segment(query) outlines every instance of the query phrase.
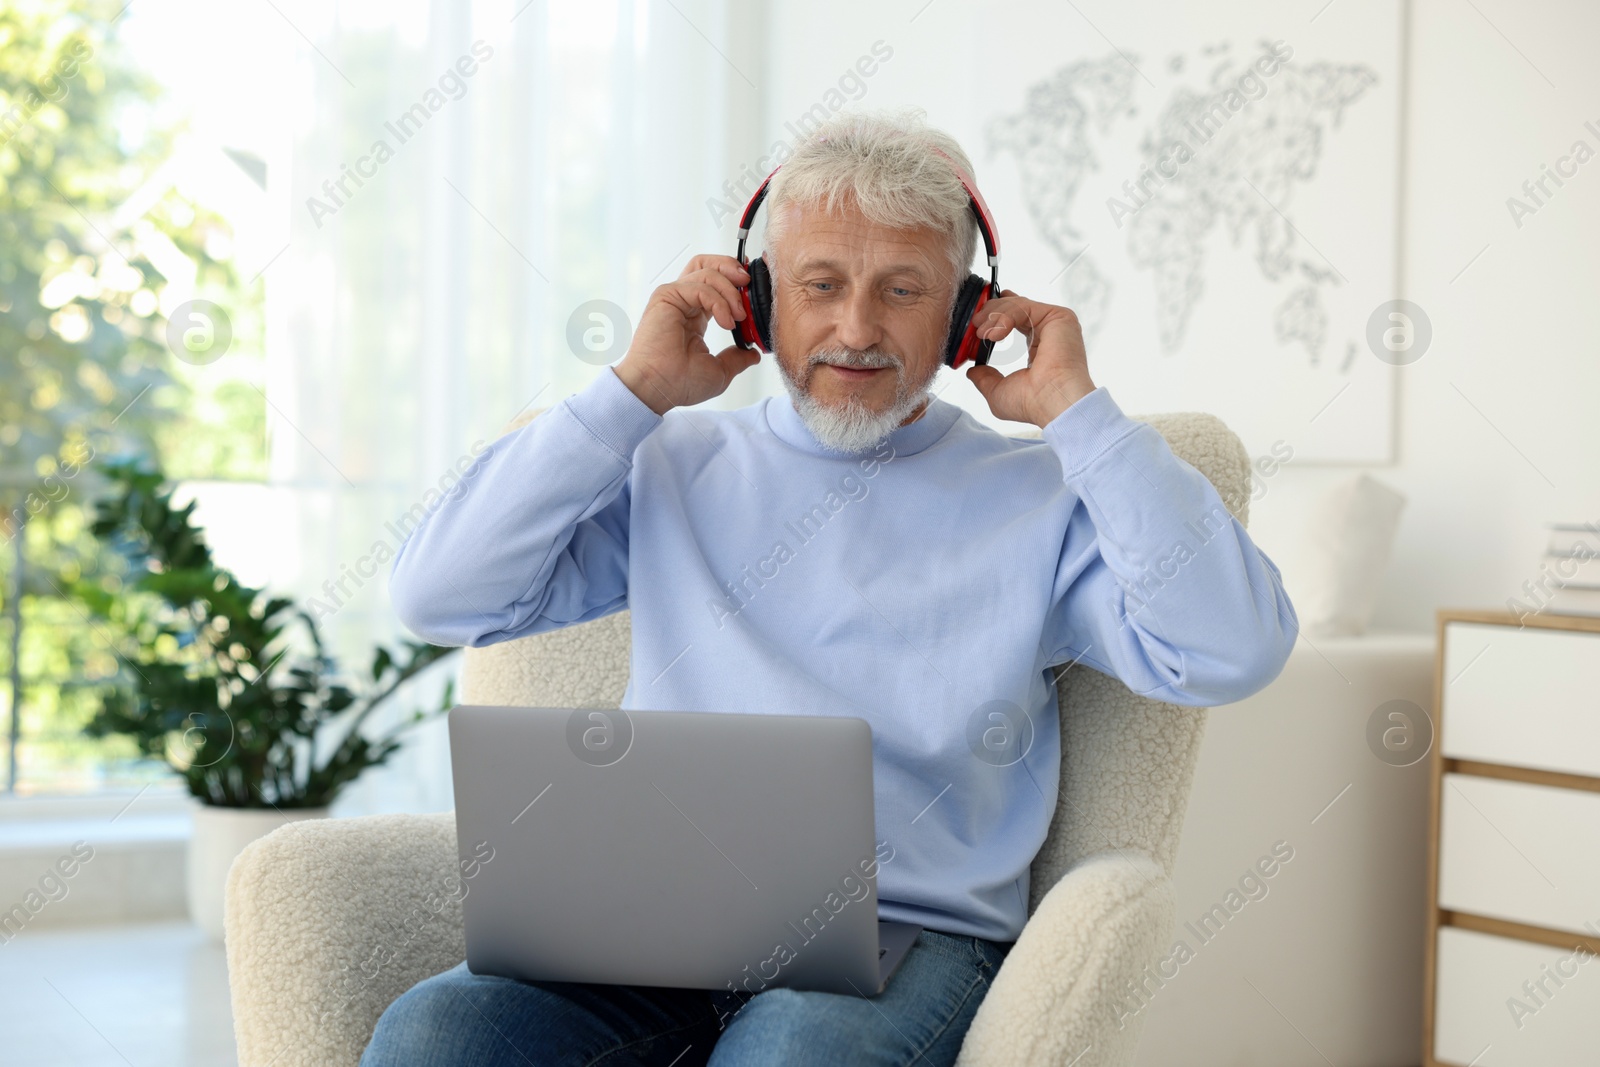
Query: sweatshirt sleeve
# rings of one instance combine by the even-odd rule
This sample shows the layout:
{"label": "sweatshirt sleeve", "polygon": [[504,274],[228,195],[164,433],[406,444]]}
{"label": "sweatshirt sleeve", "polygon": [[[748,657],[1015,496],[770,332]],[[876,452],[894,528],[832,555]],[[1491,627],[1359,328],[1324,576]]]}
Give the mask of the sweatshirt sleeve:
{"label": "sweatshirt sleeve", "polygon": [[1043,642],[1048,664],[1079,660],[1126,683],[1135,693],[1182,705],[1214,705],[1240,700],[1264,687],[1280,672],[1296,640],[1298,622],[1275,565],[1255,545],[1206,477],[1173,454],[1155,428],[1127,417],[1104,388],[1098,388],[1046,425],[1042,435],[1061,461],[1065,483],[1079,499],[1068,521]]}
{"label": "sweatshirt sleeve", "polygon": [[455,488],[434,504],[405,539],[392,565],[389,582],[390,599],[403,624],[420,638],[437,644],[482,646],[594,619],[627,606],[630,482],[635,448],[662,420],[608,368],[586,387],[494,443],[478,456]]}

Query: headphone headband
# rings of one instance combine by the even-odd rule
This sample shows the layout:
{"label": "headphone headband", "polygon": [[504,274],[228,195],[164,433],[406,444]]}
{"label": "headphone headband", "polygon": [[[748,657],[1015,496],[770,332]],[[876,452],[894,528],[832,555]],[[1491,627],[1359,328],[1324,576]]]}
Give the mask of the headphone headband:
{"label": "headphone headband", "polygon": [[971,208],[983,239],[988,262],[992,269],[997,269],[999,256],[999,244],[997,230],[994,225],[987,205],[970,176],[963,171],[947,153],[934,146],[930,146],[932,151],[946,160],[967,194]]}
{"label": "headphone headband", "polygon": [[740,219],[736,257],[742,263],[746,263],[745,246],[756,212],[766,197],[771,181],[782,165],[780,165],[772,170],[756,189]]}

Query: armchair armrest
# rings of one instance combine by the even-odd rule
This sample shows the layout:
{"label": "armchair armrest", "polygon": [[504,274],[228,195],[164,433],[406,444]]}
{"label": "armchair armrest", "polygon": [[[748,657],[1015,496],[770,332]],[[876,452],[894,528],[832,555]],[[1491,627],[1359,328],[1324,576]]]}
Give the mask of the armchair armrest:
{"label": "armchair armrest", "polygon": [[1150,857],[1133,849],[1095,853],[1073,866],[1045,896],[1002,965],[966,1036],[957,1067],[994,1067],[1022,1063],[1068,1067],[1104,1067],[1132,1063],[1143,1018],[1133,991],[1144,980],[1143,969],[1163,956],[1173,923],[1172,886],[1163,868]]}
{"label": "armchair armrest", "polygon": [[232,864],[227,882],[225,929],[234,1023],[240,1067],[355,1067],[382,1011],[413,983],[457,965],[465,956],[460,900],[467,890],[459,869],[453,813],[438,815],[392,815],[289,823],[248,846]]}
{"label": "armchair armrest", "polygon": [[[453,814],[310,821],[286,825],[247,847],[229,870],[225,927],[234,1021],[240,1067],[355,1067],[382,1010],[416,982],[454,966],[465,957],[460,901],[467,888],[458,869]],[[1166,947],[1172,924],[1171,882],[1156,861],[1135,850],[1096,853],[1071,868],[1043,899],[1000,970],[963,1043],[960,1067],[999,1067],[1020,1062],[1090,1067],[1131,1062],[1143,1016],[1131,992]]]}

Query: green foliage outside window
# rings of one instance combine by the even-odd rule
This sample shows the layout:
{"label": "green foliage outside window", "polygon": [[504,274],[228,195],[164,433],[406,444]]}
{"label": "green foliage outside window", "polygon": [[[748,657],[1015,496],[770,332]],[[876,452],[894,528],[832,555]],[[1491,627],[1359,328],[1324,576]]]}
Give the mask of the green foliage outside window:
{"label": "green foliage outside window", "polygon": [[[89,530],[88,505],[104,488],[91,461],[97,457],[132,453],[154,456],[172,476],[260,479],[265,473],[265,404],[252,382],[260,376],[260,285],[245,286],[226,257],[232,234],[226,221],[159,179],[181,129],[159,124],[159,85],[130,65],[116,38],[126,2],[35,1],[0,5],[0,541],[0,678],[8,695],[0,725],[0,788],[71,789],[147,779],[159,771],[127,740],[93,741],[81,736],[95,703],[73,682],[113,676],[118,666],[107,639],[66,589],[82,574],[98,569],[101,546]],[[237,351],[227,362],[199,368],[176,359],[167,346],[164,310],[176,290],[156,262],[192,275],[193,291],[230,309]],[[10,736],[17,690],[21,697],[20,744]]]}

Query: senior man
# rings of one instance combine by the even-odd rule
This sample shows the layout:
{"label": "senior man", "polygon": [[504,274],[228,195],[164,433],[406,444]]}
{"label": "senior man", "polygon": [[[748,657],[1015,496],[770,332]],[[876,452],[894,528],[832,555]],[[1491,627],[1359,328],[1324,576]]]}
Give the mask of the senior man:
{"label": "senior man", "polygon": [[[1278,574],[1199,472],[1173,456],[1156,430],[1128,418],[1090,376],[1074,312],[1007,291],[979,313],[982,338],[1027,337],[1028,365],[1009,374],[978,365],[965,372],[997,418],[1041,426],[1043,439],[1010,439],[932,394],[957,288],[975,254],[976,228],[957,169],[972,173],[960,146],[913,115],[842,115],[799,146],[773,179],[768,204],[774,355],[788,394],[732,411],[680,410],[717,396],[760,355],[733,345],[713,355],[703,338],[711,320],[729,330],[745,315],[738,289],[749,277],[736,258],[702,254],[651,296],[624,360],[477,458],[463,493],[439,503],[412,534],[392,565],[391,597],[405,625],[435,643],[481,646],[631,610],[633,645],[624,708],[861,716],[872,724],[877,837],[894,851],[878,872],[880,916],[925,927],[885,990],[873,998],[775,989],[754,993],[523,981],[469,974],[464,964],[416,985],[382,1015],[362,1064],[952,1064],[989,983],[1026,922],[1029,869],[1055,811],[1061,753],[1054,666],[1075,661],[1119,678],[1139,693],[1188,706],[1234,702],[1267,685],[1285,663],[1298,627]],[[1035,741],[1022,759],[1002,769],[973,755],[968,727],[998,701],[1029,716]]]}

